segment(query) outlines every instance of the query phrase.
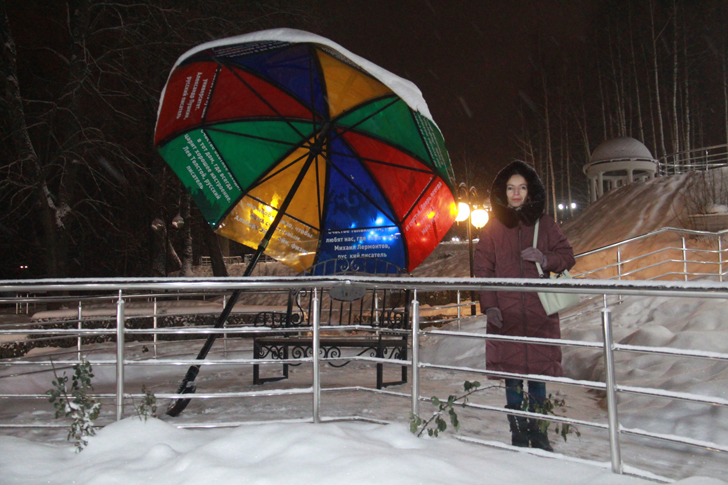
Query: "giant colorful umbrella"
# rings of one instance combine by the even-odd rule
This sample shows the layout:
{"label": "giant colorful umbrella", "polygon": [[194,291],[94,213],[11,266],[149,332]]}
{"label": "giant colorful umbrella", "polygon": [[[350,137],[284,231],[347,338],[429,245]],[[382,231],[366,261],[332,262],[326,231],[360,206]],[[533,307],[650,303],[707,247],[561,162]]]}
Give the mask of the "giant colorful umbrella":
{"label": "giant colorful umbrella", "polygon": [[299,271],[323,260],[371,257],[385,260],[410,271],[420,264],[441,240],[454,221],[457,209],[453,196],[453,174],[443,138],[416,86],[378,67],[325,38],[297,30],[277,29],[206,43],[183,54],[172,69],[160,103],[155,139],[159,152],[189,190],[202,213],[218,234],[255,248]]}

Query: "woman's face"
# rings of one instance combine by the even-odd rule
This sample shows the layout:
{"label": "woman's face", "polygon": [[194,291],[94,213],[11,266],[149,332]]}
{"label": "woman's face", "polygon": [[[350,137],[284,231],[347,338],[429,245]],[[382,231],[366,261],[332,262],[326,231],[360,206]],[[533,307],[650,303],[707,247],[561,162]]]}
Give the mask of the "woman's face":
{"label": "woman's face", "polygon": [[528,190],[526,181],[524,177],[518,174],[514,174],[507,182],[506,190],[508,205],[513,208],[517,208],[522,206],[527,198]]}

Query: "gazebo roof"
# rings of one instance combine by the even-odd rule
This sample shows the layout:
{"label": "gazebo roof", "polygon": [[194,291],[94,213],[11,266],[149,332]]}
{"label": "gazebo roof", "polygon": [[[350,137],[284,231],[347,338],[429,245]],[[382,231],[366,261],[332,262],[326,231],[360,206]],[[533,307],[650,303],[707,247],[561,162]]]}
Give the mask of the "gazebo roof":
{"label": "gazebo roof", "polygon": [[644,144],[634,138],[628,137],[619,137],[602,142],[593,152],[588,163],[616,160],[639,160],[654,161],[653,156]]}

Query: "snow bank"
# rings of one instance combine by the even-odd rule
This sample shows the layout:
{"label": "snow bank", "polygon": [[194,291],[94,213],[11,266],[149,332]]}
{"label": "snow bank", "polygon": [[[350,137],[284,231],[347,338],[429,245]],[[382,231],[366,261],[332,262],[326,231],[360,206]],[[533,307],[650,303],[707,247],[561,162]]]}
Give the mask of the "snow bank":
{"label": "snow bank", "polygon": [[[169,484],[244,483],[267,484],[313,483],[320,484],[475,484],[538,483],[542,485],[632,485],[652,483],[639,478],[615,475],[601,467],[570,461],[556,454],[557,460],[460,442],[448,436],[437,439],[418,439],[402,425],[383,425],[363,423],[289,424],[266,424],[214,430],[181,430],[153,418],[144,423],[135,418],[128,418],[102,429],[82,453],[74,454],[71,446],[53,446],[10,437],[0,437],[0,464],[5,484],[26,483],[68,484],[72,483],[115,484],[142,483]],[[678,482],[684,485],[726,485],[723,481],[706,478],[692,478]]]}

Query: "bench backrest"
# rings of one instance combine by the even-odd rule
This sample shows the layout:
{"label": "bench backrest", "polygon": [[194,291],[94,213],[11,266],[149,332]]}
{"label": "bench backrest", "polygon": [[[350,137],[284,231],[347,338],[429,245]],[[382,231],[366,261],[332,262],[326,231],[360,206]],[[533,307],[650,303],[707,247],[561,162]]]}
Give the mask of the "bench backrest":
{"label": "bench backrest", "polygon": [[[369,325],[385,329],[406,329],[410,313],[409,306],[411,301],[410,290],[389,290],[375,289],[367,290],[361,297],[348,301],[335,299],[327,290],[319,289],[321,308],[321,325],[349,325],[354,324]],[[373,258],[356,258],[349,260],[339,259],[320,262],[305,270],[300,274],[325,276],[332,275],[357,275],[406,277],[410,275],[404,270],[389,262]],[[297,309],[301,311],[310,323],[310,315],[312,292],[308,290],[298,292],[293,296]]]}

